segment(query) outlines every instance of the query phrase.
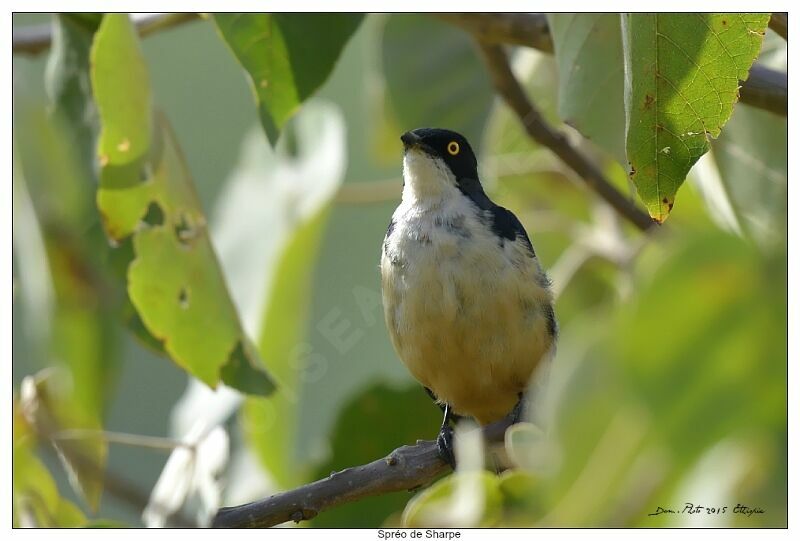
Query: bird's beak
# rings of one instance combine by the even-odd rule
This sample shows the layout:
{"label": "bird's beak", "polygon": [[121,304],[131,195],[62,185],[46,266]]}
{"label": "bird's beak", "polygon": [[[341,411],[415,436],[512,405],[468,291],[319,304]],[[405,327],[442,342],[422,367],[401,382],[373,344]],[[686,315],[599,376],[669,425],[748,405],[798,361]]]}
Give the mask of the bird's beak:
{"label": "bird's beak", "polygon": [[401,136],[401,140],[403,143],[405,151],[406,150],[419,147],[422,145],[422,139],[416,134],[412,131],[408,131]]}
{"label": "bird's beak", "polygon": [[399,137],[403,144],[403,149],[407,151],[413,149],[418,148],[422,150],[428,150],[429,146],[422,142],[422,138],[418,135],[412,131],[408,131]]}

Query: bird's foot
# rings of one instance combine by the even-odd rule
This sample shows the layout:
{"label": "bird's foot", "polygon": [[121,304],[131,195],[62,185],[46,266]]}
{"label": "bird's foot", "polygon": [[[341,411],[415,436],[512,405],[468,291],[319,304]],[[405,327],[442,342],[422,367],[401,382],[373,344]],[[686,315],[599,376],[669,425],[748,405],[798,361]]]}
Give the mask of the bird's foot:
{"label": "bird's foot", "polygon": [[441,428],[436,440],[439,457],[455,470],[456,464],[454,452],[453,433],[453,428],[448,424],[444,424]]}

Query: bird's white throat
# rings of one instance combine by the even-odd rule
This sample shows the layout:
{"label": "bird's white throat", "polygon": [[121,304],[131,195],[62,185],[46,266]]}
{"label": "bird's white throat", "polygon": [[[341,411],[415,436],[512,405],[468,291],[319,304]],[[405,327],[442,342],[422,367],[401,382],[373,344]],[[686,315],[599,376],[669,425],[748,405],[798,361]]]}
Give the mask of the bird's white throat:
{"label": "bird's white throat", "polygon": [[457,181],[454,174],[441,158],[435,158],[418,149],[410,149],[405,153],[403,161],[403,174],[404,180],[403,201],[408,203],[415,202],[436,201],[448,196],[457,190]]}

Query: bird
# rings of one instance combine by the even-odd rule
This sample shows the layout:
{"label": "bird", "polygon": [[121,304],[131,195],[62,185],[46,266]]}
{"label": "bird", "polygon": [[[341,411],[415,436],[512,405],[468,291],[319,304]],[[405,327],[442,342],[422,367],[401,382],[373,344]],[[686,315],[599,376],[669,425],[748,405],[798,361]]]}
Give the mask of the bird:
{"label": "bird", "polygon": [[494,203],[486,194],[479,179],[477,159],[466,137],[454,131],[440,128],[419,128],[403,133],[403,184],[401,201],[392,216],[383,241],[380,264],[382,299],[386,325],[397,356],[442,409],[444,416],[436,442],[442,459],[455,468],[452,421],[471,417],[481,426],[497,421],[514,412],[514,421],[519,420],[525,391],[537,367],[547,364],[554,354],[558,331],[550,280],[542,269],[529,236],[518,218],[509,210]]}

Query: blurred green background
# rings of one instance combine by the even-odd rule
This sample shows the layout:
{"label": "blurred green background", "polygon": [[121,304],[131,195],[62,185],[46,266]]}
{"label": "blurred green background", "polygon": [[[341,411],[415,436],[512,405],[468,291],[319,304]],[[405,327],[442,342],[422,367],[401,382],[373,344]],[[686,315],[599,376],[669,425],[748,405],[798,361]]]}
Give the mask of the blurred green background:
{"label": "blurred green background", "polygon": [[[282,388],[273,397],[244,399],[232,392],[212,394],[134,336],[116,315],[123,300],[97,217],[93,186],[80,176],[72,135],[50,115],[44,81],[48,55],[14,55],[14,384],[50,365],[68,365],[74,381],[93,381],[97,396],[80,399],[101,409],[104,430],[162,437],[185,437],[196,417],[221,420],[230,435],[230,456],[218,473],[219,505],[235,505],[383,456],[399,445],[435,436],[440,412],[396,359],[383,323],[378,268],[381,241],[401,191],[401,132],[424,124],[460,129],[480,151],[481,177],[494,200],[519,215],[555,285],[561,336],[547,397],[559,467],[542,469],[535,459],[489,485],[499,495],[483,512],[487,524],[583,526],[786,525],[786,213],[786,119],[740,104],[711,153],[692,172],[665,229],[647,237],[622,221],[547,151],[530,142],[506,107],[495,100],[482,64],[466,34],[429,16],[368,15],[348,42],[331,75],[299,115],[345,128],[315,141],[299,118],[285,139],[298,138],[298,186],[288,188],[275,179],[281,158],[271,155],[244,72],[208,20],[196,20],[142,39],[156,106],[166,114],[183,149],[230,288],[244,324]],[[169,455],[163,450],[111,443],[107,467],[134,496],[107,488],[95,513],[74,492],[54,453],[38,450],[62,494],[92,516],[142,526],[141,503],[149,497]],[[570,131],[557,116],[558,71],[553,56],[522,48],[514,52],[514,69],[549,120]],[[409,492],[369,499],[321,514],[310,525],[362,527],[399,524]],[[686,501],[708,506],[759,506],[763,515],[646,516],[658,506],[682,509]],[[585,139],[580,144],[626,194],[631,188],[621,165]],[[785,43],[769,32],[760,61],[785,71]],[[336,194],[310,221],[300,199],[316,197],[320,183]],[[207,522],[209,504],[198,491],[179,513]],[[344,174],[327,180],[323,153],[339,151]],[[50,21],[45,15],[14,15],[14,28]],[[536,456],[538,447],[522,440],[516,454]]]}

